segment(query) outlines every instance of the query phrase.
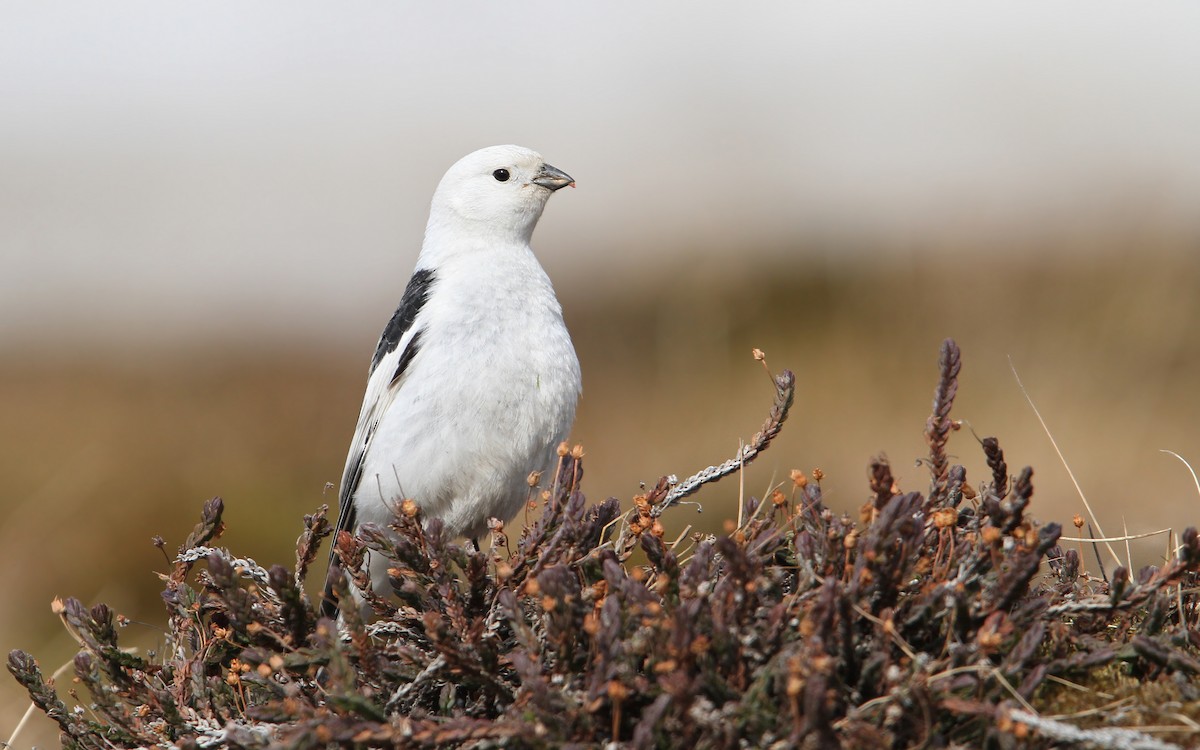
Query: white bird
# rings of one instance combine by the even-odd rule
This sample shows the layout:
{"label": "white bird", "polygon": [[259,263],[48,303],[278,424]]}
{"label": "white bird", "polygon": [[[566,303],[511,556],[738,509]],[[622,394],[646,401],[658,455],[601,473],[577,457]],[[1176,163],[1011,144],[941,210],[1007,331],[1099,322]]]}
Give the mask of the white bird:
{"label": "white bird", "polygon": [[[580,366],[551,283],[530,247],[531,236],[551,193],[575,181],[529,149],[509,145],[485,148],[465,156],[448,170],[434,193],[424,240],[414,273],[375,350],[357,426],[350,446],[340,490],[337,530],[353,531],[367,521],[386,529],[403,499],[412,499],[429,518],[440,518],[449,537],[479,538],[491,517],[509,521],[528,500],[530,472],[552,476],[557,447],[571,430],[581,389]],[[389,593],[385,560],[374,554],[368,561],[373,589]],[[323,612],[330,617],[337,612],[331,589],[327,584]]]}

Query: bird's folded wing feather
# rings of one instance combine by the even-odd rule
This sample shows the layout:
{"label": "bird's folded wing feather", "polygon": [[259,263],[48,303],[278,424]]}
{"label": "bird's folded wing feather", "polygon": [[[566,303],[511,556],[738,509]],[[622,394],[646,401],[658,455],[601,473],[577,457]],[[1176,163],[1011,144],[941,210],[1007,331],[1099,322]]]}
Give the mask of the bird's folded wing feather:
{"label": "bird's folded wing feather", "polygon": [[[334,537],[342,530],[353,531],[357,524],[353,498],[362,480],[361,472],[376,427],[402,385],[410,363],[421,346],[422,327],[416,317],[426,301],[435,279],[433,272],[428,270],[418,270],[409,281],[400,304],[385,328],[375,352],[355,433],[350,445],[339,494],[339,515]],[[331,563],[335,554],[331,544],[330,557]]]}

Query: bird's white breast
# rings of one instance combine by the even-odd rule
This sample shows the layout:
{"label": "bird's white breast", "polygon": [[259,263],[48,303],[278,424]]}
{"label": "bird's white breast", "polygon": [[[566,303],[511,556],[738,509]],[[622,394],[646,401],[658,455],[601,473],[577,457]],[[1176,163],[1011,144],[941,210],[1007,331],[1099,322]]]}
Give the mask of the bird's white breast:
{"label": "bird's white breast", "polygon": [[528,498],[528,472],[552,468],[555,447],[565,439],[573,420],[580,389],[580,367],[549,279],[527,247],[507,246],[460,254],[438,265],[436,281],[419,317],[420,346],[390,404],[382,414],[368,450],[355,498],[360,520],[386,525],[398,500],[412,497],[429,515],[442,518],[448,535],[481,535],[489,517],[511,518]]}

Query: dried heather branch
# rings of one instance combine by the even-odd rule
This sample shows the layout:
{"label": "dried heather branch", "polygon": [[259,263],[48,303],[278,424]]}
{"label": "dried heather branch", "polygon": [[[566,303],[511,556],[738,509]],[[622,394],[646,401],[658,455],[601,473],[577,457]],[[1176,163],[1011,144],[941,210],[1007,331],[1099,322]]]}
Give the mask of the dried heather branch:
{"label": "dried heather branch", "polygon": [[778,435],[794,401],[795,377],[791,370],[785,370],[775,378],[776,396],[768,417],[762,427],[739,452],[736,456],[717,466],[709,466],[672,487],[661,500],[650,511],[650,516],[655,518],[684,498],[696,492],[704,485],[718,480],[740,469],[766,450],[772,440]]}
{"label": "dried heather branch", "polygon": [[1200,662],[1184,653],[1176,650],[1159,640],[1142,635],[1136,635],[1131,643],[1135,652],[1147,660],[1173,672],[1180,672],[1193,676],[1200,674]]}
{"label": "dried heather branch", "polygon": [[869,467],[869,487],[874,497],[874,507],[876,511],[881,510],[895,494],[894,487],[895,482],[886,456],[881,455],[873,459]]}
{"label": "dried heather branch", "polygon": [[200,560],[206,560],[213,557],[220,558],[240,575],[263,585],[269,585],[270,579],[269,572],[252,559],[237,557],[231,554],[228,550],[204,546],[182,550],[175,560],[180,563],[193,564]]}
{"label": "dried heather branch", "polygon": [[927,421],[925,434],[929,449],[929,463],[932,476],[932,484],[930,494],[930,504],[935,507],[941,505],[946,500],[947,488],[947,475],[949,464],[945,448],[952,425],[949,415],[957,390],[957,379],[961,366],[960,350],[953,339],[948,338],[942,343],[939,360],[939,380],[934,395],[931,415]]}
{"label": "dried heather branch", "polygon": [[37,662],[33,657],[21,650],[14,650],[9,653],[7,669],[27,690],[33,703],[50,718],[56,722],[65,737],[77,737],[86,734],[90,729],[82,717],[70,711],[43,676]]}
{"label": "dried heather branch", "polygon": [[[223,500],[219,497],[214,497],[204,504],[201,520],[193,530],[182,546],[181,550],[205,546],[220,536],[224,528],[222,520],[223,508]],[[185,579],[195,560],[187,561],[178,560],[171,576],[172,581],[180,582]]]}
{"label": "dried heather branch", "polygon": [[1039,530],[1036,544],[1032,550],[1019,550],[1013,553],[1009,569],[999,576],[994,594],[994,609],[1000,611],[1009,609],[1027,590],[1030,582],[1037,573],[1039,567],[1047,552],[1056,544],[1061,533],[1060,524],[1050,523]]}
{"label": "dried heather branch", "polygon": [[[1107,594],[1099,594],[1063,601],[1048,608],[1048,613],[1055,616],[1085,612],[1109,612],[1126,611],[1141,607],[1165,587],[1178,584],[1188,576],[1200,571],[1200,560],[1182,550],[1180,556],[1155,571],[1148,578],[1141,580],[1135,585],[1122,584],[1121,596],[1113,597],[1111,591]],[[1189,527],[1185,532],[1185,537],[1190,531],[1194,540],[1195,528]],[[1114,573],[1114,583],[1118,577]]]}
{"label": "dried heather branch", "polygon": [[948,474],[947,483],[948,502],[951,507],[957,508],[961,503],[964,496],[964,485],[966,481],[966,468],[959,464],[955,464],[950,467]]}
{"label": "dried heather branch", "polygon": [[[892,747],[1018,745],[1039,750],[1082,739],[1103,747],[1168,747],[1135,734],[1075,727],[1014,709],[1045,706],[1058,675],[1095,687],[1100,668],[1123,659],[1168,699],[1187,698],[1200,670],[1188,629],[1200,604],[1200,533],[1189,527],[1173,559],[1131,577],[1119,570],[1108,587],[1078,573],[1078,555],[1060,550],[1059,527],[1030,518],[1031,472],[1010,480],[985,445],[994,484],[976,503],[960,504],[968,488],[961,465],[945,470],[945,500],[932,511],[919,493],[895,493],[885,464],[871,468],[873,497],[861,522],[822,506],[818,481],[797,482],[799,504],[763,503],[725,536],[695,537],[691,556],[664,541],[662,525],[653,515],[707,480],[703,473],[678,488],[663,480],[622,517],[617,499],[589,506],[581,493],[579,456],[566,452],[543,516],[512,545],[497,545],[486,555],[444,537],[440,522],[405,513],[386,529],[364,525],[359,536],[338,535],[331,578],[335,598],[350,602],[354,585],[365,589],[337,622],[318,618],[299,585],[326,528],[323,511],[307,519],[293,569],[261,566],[211,545],[220,528],[220,501],[209,504],[163,595],[170,617],[163,646],[142,658],[118,647],[119,617],[105,607],[66,600],[54,609],[81,642],[69,695],[79,706],[66,703],[23,652],[10,655],[9,669],[60,727],[67,750],[100,750],[115,747],[361,747],[434,748],[601,746],[658,747]],[[933,426],[945,427],[957,369],[957,350],[948,344]],[[760,451],[777,431],[791,403],[791,377],[780,378],[773,416],[752,443]],[[368,549],[388,568],[393,591],[374,593],[363,566]],[[1131,706],[1125,724],[1158,714],[1158,706]]]}
{"label": "dried heather branch", "polygon": [[996,437],[984,437],[981,442],[988,466],[992,471],[993,480],[992,485],[992,491],[996,498],[1004,498],[1008,491],[1008,471],[1003,452]]}
{"label": "dried heather branch", "polygon": [[328,506],[323,504],[315,513],[304,515],[304,530],[297,541],[296,567],[294,580],[296,587],[302,589],[310,566],[317,558],[321,542],[333,532],[327,518]]}

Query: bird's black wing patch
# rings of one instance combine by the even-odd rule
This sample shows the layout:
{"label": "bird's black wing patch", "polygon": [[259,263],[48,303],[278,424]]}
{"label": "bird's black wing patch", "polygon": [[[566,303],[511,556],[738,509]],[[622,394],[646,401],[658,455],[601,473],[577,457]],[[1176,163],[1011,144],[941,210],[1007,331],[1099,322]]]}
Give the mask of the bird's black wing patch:
{"label": "bird's black wing patch", "polygon": [[409,365],[418,352],[420,347],[423,330],[416,330],[410,340],[400,357],[395,371],[390,382],[394,386],[406,371]]}
{"label": "bird's black wing patch", "polygon": [[[341,510],[335,532],[343,530],[353,530],[355,523],[352,498],[361,480],[361,476],[365,455],[365,445],[358,451],[354,460],[346,469],[342,482],[339,504]],[[366,441],[369,442],[369,435]]]}
{"label": "bird's black wing patch", "polygon": [[[407,285],[400,304],[387,324],[379,341],[370,368],[372,372],[386,355],[395,350],[406,331],[411,328],[418,313],[427,301],[432,286],[437,278],[431,269],[420,269],[414,272]],[[404,357],[411,360],[411,357],[406,353]],[[403,365],[407,363],[402,359]]]}
{"label": "bird's black wing patch", "polygon": [[[339,503],[339,516],[331,539],[329,555],[329,566],[324,593],[321,604],[321,616],[333,618],[337,616],[338,607],[333,590],[333,563],[336,558],[335,549],[339,533],[344,530],[352,533],[357,524],[355,507],[352,500],[353,495],[361,479],[362,468],[366,449],[360,449],[352,462],[348,465],[343,479]],[[371,438],[369,432],[365,443]]]}
{"label": "bird's black wing patch", "polygon": [[[399,305],[385,327],[372,359],[370,370],[372,375],[383,359],[398,347],[406,332],[412,328],[416,317],[427,301],[431,289],[436,279],[434,272],[428,269],[417,269],[409,280]],[[339,514],[330,549],[330,575],[336,555],[334,549],[338,533],[344,530],[352,532],[357,524],[353,497],[362,478],[362,471],[365,453],[376,425],[371,424],[352,461],[348,463],[342,482],[339,500]],[[416,354],[420,344],[420,331],[412,336],[408,345],[401,354],[391,381],[392,385],[401,377]],[[321,606],[322,616],[336,617],[338,607],[334,598],[332,578],[328,576]]]}
{"label": "bird's black wing patch", "polygon": [[[334,561],[336,557],[335,549],[339,532],[343,530],[352,531],[356,524],[356,512],[352,503],[348,506],[343,506],[339,514],[338,523],[331,539],[329,563],[323,597],[321,603],[321,616],[332,618],[337,617],[338,607],[333,584]],[[361,457],[356,463],[356,475],[361,469]]]}
{"label": "bird's black wing patch", "polygon": [[335,549],[338,535],[343,530],[353,533],[357,523],[357,512],[352,498],[361,480],[362,471],[366,449],[377,426],[373,424],[368,431],[362,446],[357,452],[353,461],[348,464],[343,478],[339,500],[339,515],[331,540],[329,559],[329,568],[321,608],[322,616],[336,617],[338,609],[334,594],[332,581],[333,563],[336,558]]}

